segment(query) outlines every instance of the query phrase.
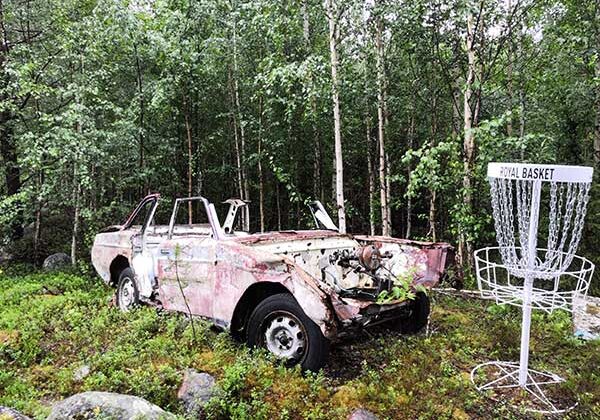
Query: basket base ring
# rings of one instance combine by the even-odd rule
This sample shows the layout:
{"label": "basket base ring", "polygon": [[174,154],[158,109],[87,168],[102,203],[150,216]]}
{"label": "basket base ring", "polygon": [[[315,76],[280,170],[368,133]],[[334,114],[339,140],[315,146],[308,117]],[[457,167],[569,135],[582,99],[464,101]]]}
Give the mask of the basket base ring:
{"label": "basket base ring", "polygon": [[[559,384],[564,383],[565,379],[555,374],[529,369],[527,381],[523,387],[519,383],[519,364],[514,362],[498,361],[492,361],[476,365],[471,372],[471,381],[478,391],[486,393],[492,399],[499,402],[504,402],[514,409],[532,413],[549,414],[558,414],[565,413],[575,408],[579,403],[566,404],[555,401],[548,395],[551,390]],[[518,399],[516,393],[519,389],[522,391]],[[496,398],[503,394],[502,398]],[[511,404],[510,400],[516,401]]]}

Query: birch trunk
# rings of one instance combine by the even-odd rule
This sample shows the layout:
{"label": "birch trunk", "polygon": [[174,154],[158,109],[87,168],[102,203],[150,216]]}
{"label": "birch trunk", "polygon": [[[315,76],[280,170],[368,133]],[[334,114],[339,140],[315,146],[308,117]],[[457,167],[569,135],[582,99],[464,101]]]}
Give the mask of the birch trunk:
{"label": "birch trunk", "polygon": [[[311,71],[308,80],[308,87],[310,94],[310,106],[311,114],[309,118],[311,123],[311,129],[313,137],[313,194],[315,198],[323,201],[323,196],[321,174],[321,142],[318,129],[316,124],[317,112],[318,114],[316,99],[312,93],[314,88],[314,79]],[[308,10],[308,0],[303,0],[301,6],[301,10],[303,25],[303,39],[307,57],[309,56],[311,48],[310,37],[310,22]]]}
{"label": "birch trunk", "polygon": [[[189,110],[187,100],[184,93],[183,103],[184,111],[184,119],[186,132],[187,144],[188,157],[187,180],[187,187],[188,197],[193,197],[193,153],[192,136],[190,123],[189,118]],[[189,225],[193,225],[193,205],[192,201],[188,201],[188,221]]]}
{"label": "birch trunk", "polygon": [[197,156],[196,163],[196,195],[202,195],[203,191],[203,183],[202,160],[202,151],[201,142],[200,138],[197,138],[196,147],[196,158]]}
{"label": "birch trunk", "polygon": [[452,73],[453,80],[452,85],[452,109],[453,113],[452,120],[452,134],[458,137],[461,130],[461,126],[463,125],[463,121],[461,121],[461,114],[460,110],[461,98],[461,82],[460,77],[454,70]]}
{"label": "birch trunk", "polygon": [[[526,121],[525,116],[525,96],[524,87],[521,85],[519,89],[519,105],[520,109],[519,116],[519,138],[523,141],[525,134],[525,125]],[[520,157],[522,161],[525,159],[525,151],[522,146],[520,153]]]}
{"label": "birch trunk", "polygon": [[[80,217],[80,206],[81,184],[77,167],[80,163],[76,160],[73,166],[73,198],[74,208],[73,225],[71,243],[71,251],[70,253],[72,266],[75,266],[77,262],[77,247],[79,231]],[[82,133],[82,127],[80,122],[77,122],[76,127],[76,131],[80,136]]]}
{"label": "birch trunk", "polygon": [[77,262],[77,247],[79,230],[80,218],[80,205],[81,185],[78,179],[78,175],[76,169],[74,169],[74,189],[73,193],[74,205],[74,219],[71,242],[71,262],[74,267]]}
{"label": "birch trunk", "polygon": [[[248,201],[250,200],[249,185],[246,169],[246,159],[245,152],[246,146],[244,122],[242,116],[240,101],[239,85],[238,78],[239,74],[237,44],[237,21],[234,19],[233,26],[233,81],[235,105],[235,111],[237,115],[237,122],[239,127],[240,151],[240,173],[242,181],[242,186],[240,190],[241,199]],[[248,232],[250,219],[249,214],[249,206],[245,206],[243,209],[243,229]]]}
{"label": "birch trunk", "polygon": [[[600,83],[596,83],[595,92],[595,118],[594,141],[594,161],[596,165],[600,165]],[[595,76],[596,80],[600,80],[600,6],[596,3],[595,16],[595,41],[597,54],[595,66]]]}
{"label": "birch trunk", "polygon": [[385,188],[386,196],[386,208],[387,212],[386,215],[388,230],[388,236],[392,236],[391,211],[391,205],[390,207],[391,199],[391,178],[390,174],[391,170],[391,166],[389,156],[389,155],[386,151],[385,156],[385,172],[386,190]]}
{"label": "birch trunk", "polygon": [[[475,76],[475,53],[473,47],[473,16],[469,13],[467,20],[467,34],[466,43],[468,63],[468,70],[463,97],[464,135],[463,147],[464,157],[464,172],[463,187],[470,189],[471,183],[470,171],[474,148],[474,139],[472,131],[472,123],[473,113],[471,107],[472,89]],[[466,201],[470,206],[471,196],[470,191],[467,191]]]}
{"label": "birch trunk", "polygon": [[338,226],[341,233],[346,233],[345,209],[343,185],[344,185],[343,172],[342,137],[341,136],[341,119],[339,93],[338,68],[339,65],[338,52],[337,48],[340,35],[338,21],[338,6],[334,0],[327,0],[327,7],[329,23],[329,39],[332,83],[332,94],[334,125],[335,155],[335,185],[336,199],[338,218]]}
{"label": "birch trunk", "polygon": [[[524,141],[526,120],[526,95],[524,82],[521,79],[518,84],[518,88],[519,114],[519,137],[522,143]],[[518,56],[522,56],[522,46],[519,42],[516,47]],[[521,147],[520,156],[522,162],[525,158],[525,151],[524,147]]]}
{"label": "birch trunk", "polygon": [[259,178],[259,207],[260,229],[261,233],[265,231],[264,204],[264,176],[262,166],[262,159],[263,127],[263,107],[262,96],[259,99],[259,118],[258,141],[258,151],[257,166]]}
{"label": "birch trunk", "polygon": [[[512,27],[510,20],[509,23],[508,35],[507,62],[507,79],[508,101],[508,106],[510,111],[512,111],[514,105],[513,72],[513,50]],[[513,121],[512,116],[508,118],[507,125],[507,134],[510,138],[513,133]],[[509,16],[509,20],[512,12],[512,0],[507,0],[507,8]]]}
{"label": "birch trunk", "polygon": [[390,216],[389,211],[389,195],[388,191],[389,183],[386,182],[387,176],[387,163],[385,147],[385,94],[384,90],[385,82],[384,54],[382,37],[383,27],[383,22],[381,17],[377,17],[375,39],[377,58],[377,86],[378,108],[378,131],[379,153],[379,180],[382,228],[382,235],[386,236],[390,236],[391,232]]}
{"label": "birch trunk", "polygon": [[[136,42],[134,44],[134,48],[136,68],[136,81],[138,92],[138,100],[139,112],[138,121],[139,125],[138,130],[139,156],[139,167],[141,171],[144,166],[144,122],[145,106],[143,92],[143,80],[141,64],[139,58],[138,51]],[[146,190],[146,185],[143,185],[142,190]]]}
{"label": "birch trunk", "polygon": [[71,246],[71,262],[74,267],[77,262],[77,242],[79,232],[80,214],[80,200],[81,186],[79,182],[75,179],[74,196],[75,203],[74,212],[74,221],[72,233]]}
{"label": "birch trunk", "polygon": [[[474,28],[473,15],[469,11],[467,18],[466,48],[468,63],[468,68],[464,91],[463,100],[464,135],[463,144],[463,178],[464,202],[467,212],[470,213],[472,208],[472,178],[471,174],[475,148],[474,137],[472,130],[473,126],[473,111],[471,107],[473,86],[475,79],[475,71]],[[471,258],[465,255],[470,253],[470,247],[466,240],[465,232],[461,232],[459,240],[459,253],[461,261],[463,265]]]}
{"label": "birch trunk", "polygon": [[[79,177],[78,165],[80,165],[79,158],[79,153],[76,153],[75,161],[73,165],[73,180],[74,184],[73,189],[74,215],[71,243],[71,262],[74,267],[77,262],[77,243],[79,231],[81,184]],[[79,138],[82,139],[83,128],[81,120],[76,121],[75,130]],[[80,70],[82,75],[84,72],[83,56],[80,55]],[[79,105],[81,101],[79,95],[76,93],[76,103]]]}
{"label": "birch trunk", "polygon": [[371,132],[370,119],[367,114],[366,119],[366,131],[367,153],[368,177],[369,199],[369,217],[370,235],[376,235],[375,218],[375,175],[373,166]]}
{"label": "birch trunk", "polygon": [[281,229],[281,225],[282,227],[281,220],[281,208],[280,191],[280,187],[279,180],[276,180],[276,197],[277,217],[277,225],[279,232]]}
{"label": "birch trunk", "polygon": [[38,202],[35,213],[34,238],[34,264],[37,265],[39,261],[40,253],[39,246],[41,234],[42,216],[42,207],[40,202]]}
{"label": "birch trunk", "polygon": [[[244,198],[244,190],[242,166],[242,158],[241,151],[239,134],[238,129],[239,128],[238,115],[235,109],[235,101],[234,84],[231,70],[228,72],[229,76],[230,94],[231,104],[234,109],[231,113],[232,117],[234,140],[234,144],[236,164],[237,186],[238,190],[239,198],[243,200]],[[245,218],[245,212],[241,215]],[[245,220],[243,224],[245,225]]]}
{"label": "birch trunk", "polygon": [[[437,242],[436,219],[436,192],[435,187],[432,186],[430,189],[430,200],[429,204],[430,208],[429,215],[429,231],[428,236],[431,237],[433,242]],[[432,100],[431,128],[431,147],[435,147],[437,144],[438,118],[437,113],[438,96],[434,93]]]}
{"label": "birch trunk", "polygon": [[429,207],[430,205],[429,218],[429,226],[430,224],[428,236],[431,237],[433,242],[437,242],[436,221],[435,223],[436,217],[436,191],[432,189],[430,192],[430,200]]}
{"label": "birch trunk", "polygon": [[[412,198],[409,194],[407,198],[406,231],[406,238],[409,239],[412,233]],[[412,108],[411,106],[411,114],[408,133],[408,149],[412,150],[414,146],[415,123],[414,108],[414,103]],[[410,162],[407,166],[407,178],[409,184],[411,180],[412,165],[411,167]]]}
{"label": "birch trunk", "polygon": [[34,264],[37,265],[39,260],[40,255],[39,248],[41,234],[42,218],[42,210],[43,204],[42,197],[40,193],[43,186],[44,181],[43,170],[41,170],[38,175],[38,195],[36,199],[35,215],[34,236]]}

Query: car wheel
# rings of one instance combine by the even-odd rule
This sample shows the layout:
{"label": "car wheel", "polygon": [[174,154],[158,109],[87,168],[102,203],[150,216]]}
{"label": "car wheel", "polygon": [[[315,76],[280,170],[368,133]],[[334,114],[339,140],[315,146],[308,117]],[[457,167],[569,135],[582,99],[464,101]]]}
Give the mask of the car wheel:
{"label": "car wheel", "polygon": [[288,366],[299,365],[305,370],[318,371],[326,362],[329,350],[329,342],[323,335],[319,327],[309,318],[291,295],[284,293],[271,296],[259,303],[250,316],[247,325],[247,344],[251,347],[258,347],[265,348],[279,359],[283,360]]}
{"label": "car wheel", "polygon": [[124,312],[127,312],[136,306],[140,304],[139,296],[139,292],[134,273],[131,268],[126,268],[120,273],[116,295],[116,302],[119,309]]}
{"label": "car wheel", "polygon": [[406,318],[391,321],[387,324],[389,328],[400,332],[404,334],[415,334],[421,331],[427,324],[430,312],[430,301],[428,296],[422,292],[418,292],[414,300],[410,304],[410,315]]}

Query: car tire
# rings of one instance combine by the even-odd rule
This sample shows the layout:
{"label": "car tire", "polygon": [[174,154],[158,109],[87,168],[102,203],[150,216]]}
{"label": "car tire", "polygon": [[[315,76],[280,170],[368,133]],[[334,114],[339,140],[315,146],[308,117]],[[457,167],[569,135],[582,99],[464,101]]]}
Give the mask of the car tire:
{"label": "car tire", "polygon": [[280,359],[285,360],[286,365],[291,366],[299,364],[303,370],[318,371],[326,362],[329,351],[329,340],[325,338],[317,324],[308,317],[291,294],[283,293],[270,296],[259,303],[251,314],[247,324],[247,344],[251,347],[260,347],[266,349]]}
{"label": "car tire", "polygon": [[430,299],[424,292],[418,292],[414,300],[410,304],[410,313],[408,317],[395,320],[389,322],[388,327],[393,330],[401,332],[403,334],[415,334],[421,331],[427,324],[430,312]]}
{"label": "car tire", "polygon": [[116,292],[116,306],[123,312],[127,312],[140,304],[139,291],[133,270],[130,268],[125,268],[119,276],[118,284]]}

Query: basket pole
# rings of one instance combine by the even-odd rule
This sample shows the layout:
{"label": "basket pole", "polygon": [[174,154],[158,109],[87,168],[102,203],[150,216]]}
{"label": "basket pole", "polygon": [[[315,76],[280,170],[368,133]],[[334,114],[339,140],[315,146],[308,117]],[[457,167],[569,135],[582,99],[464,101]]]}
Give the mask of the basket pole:
{"label": "basket pole", "polygon": [[541,181],[538,180],[533,182],[533,191],[531,203],[529,223],[527,259],[527,273],[524,278],[523,299],[523,312],[521,338],[519,375],[519,386],[526,387],[528,376],[529,344],[530,338],[531,316],[532,308],[531,306],[534,277],[533,272],[537,255],[537,238],[541,189]]}

